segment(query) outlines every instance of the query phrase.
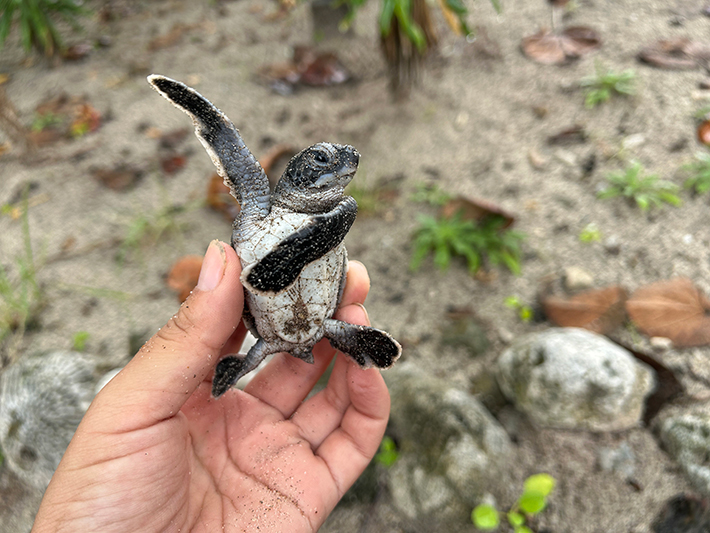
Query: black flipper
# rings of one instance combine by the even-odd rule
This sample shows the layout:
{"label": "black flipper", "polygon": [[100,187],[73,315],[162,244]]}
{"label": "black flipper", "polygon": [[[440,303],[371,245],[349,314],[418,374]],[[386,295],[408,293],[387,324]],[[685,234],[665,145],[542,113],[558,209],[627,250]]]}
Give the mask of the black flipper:
{"label": "black flipper", "polygon": [[277,293],[291,285],[297,278],[305,266],[321,257],[336,247],[342,242],[355,220],[357,212],[357,202],[351,197],[347,196],[331,211],[324,214],[313,215],[312,223],[281,241],[275,249],[251,267],[244,270],[242,276],[242,282],[251,291],[257,293]]}
{"label": "black flipper", "polygon": [[400,356],[402,350],[400,344],[386,332],[370,327],[350,324],[332,319],[326,319],[324,323],[325,331],[324,335],[330,342],[332,346],[349,356],[363,368],[377,367],[381,369],[390,368]]}
{"label": "black flipper", "polygon": [[248,213],[252,212],[260,218],[266,217],[270,209],[270,193],[268,180],[261,166],[247,147],[238,131],[229,118],[198,92],[182,83],[160,75],[152,75],[148,77],[149,83],[163,96],[193,119],[196,135],[207,151],[216,167],[218,172],[239,202],[242,209]]}
{"label": "black flipper", "polygon": [[239,379],[256,368],[266,356],[275,352],[268,349],[268,345],[260,338],[250,349],[246,356],[240,355],[229,355],[220,360],[216,367],[212,385],[212,397],[218,398],[238,382]]}

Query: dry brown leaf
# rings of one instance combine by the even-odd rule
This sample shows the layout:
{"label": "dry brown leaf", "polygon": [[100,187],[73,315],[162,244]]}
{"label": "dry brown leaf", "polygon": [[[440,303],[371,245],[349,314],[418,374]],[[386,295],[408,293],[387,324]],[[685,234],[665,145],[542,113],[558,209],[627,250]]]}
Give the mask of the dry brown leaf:
{"label": "dry brown leaf", "polygon": [[596,31],[591,28],[583,26],[572,26],[559,33],[554,33],[544,28],[534,35],[523,38],[521,45],[524,54],[534,61],[545,64],[561,64],[588,54],[601,47],[601,39]]}
{"label": "dry brown leaf", "polygon": [[703,144],[710,146],[710,120],[704,120],[697,128],[697,137],[699,141]]}
{"label": "dry brown leaf", "polygon": [[638,60],[653,66],[664,69],[677,70],[685,70],[694,69],[706,63],[710,57],[710,45],[696,42],[684,37],[667,40],[660,40],[642,49],[638,55]]}
{"label": "dry brown leaf", "polygon": [[553,135],[547,138],[547,143],[550,145],[567,146],[586,143],[587,138],[587,134],[583,126],[576,124],[565,128]]}
{"label": "dry brown leaf", "polygon": [[565,298],[554,296],[547,296],[542,301],[543,310],[548,319],[555,324],[562,327],[581,327],[602,334],[608,334],[622,324],[625,318],[624,306],[627,296],[626,292],[621,286],[613,286],[605,288],[586,291],[569,298]]}
{"label": "dry brown leaf", "polygon": [[162,169],[167,175],[172,175],[183,169],[187,162],[187,159],[185,155],[177,154],[171,154],[167,156],[160,159],[160,164]]}
{"label": "dry brown leaf", "polygon": [[166,282],[169,288],[178,293],[178,298],[180,302],[184,301],[197,284],[202,264],[202,257],[193,255],[184,256],[174,263],[167,277]]}
{"label": "dry brown leaf", "polygon": [[343,83],[350,78],[349,72],[342,64],[334,53],[328,52],[318,52],[307,46],[294,46],[292,61],[288,63],[278,63],[266,66],[260,70],[260,75],[270,83],[280,83],[292,86],[299,84],[311,86],[328,86]]}
{"label": "dry brown leaf", "polygon": [[130,189],[138,183],[144,174],[143,170],[123,164],[111,169],[105,168],[97,168],[92,170],[93,177],[104,186],[115,191],[122,192]]}
{"label": "dry brown leaf", "polygon": [[651,337],[665,337],[671,339],[676,347],[686,347],[710,344],[710,300],[695,287],[689,278],[677,278],[671,280],[658,282],[639,288],[626,303],[627,312],[638,328]]}
{"label": "dry brown leaf", "polygon": [[215,172],[208,183],[206,201],[211,208],[223,213],[228,221],[234,220],[240,211],[239,205],[235,198],[231,195],[229,187],[224,184],[224,179]]}
{"label": "dry brown leaf", "polygon": [[511,214],[492,202],[478,198],[467,196],[459,196],[448,201],[441,209],[441,215],[447,218],[451,217],[460,211],[464,220],[481,220],[492,215],[502,217],[505,221],[501,229],[509,228],[515,222],[515,217]]}

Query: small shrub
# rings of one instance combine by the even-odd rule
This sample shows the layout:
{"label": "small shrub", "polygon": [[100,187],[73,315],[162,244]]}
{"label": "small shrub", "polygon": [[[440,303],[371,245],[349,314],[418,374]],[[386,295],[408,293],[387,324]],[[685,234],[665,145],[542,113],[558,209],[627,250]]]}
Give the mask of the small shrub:
{"label": "small shrub", "polygon": [[27,53],[34,47],[49,56],[61,49],[62,41],[53,21],[53,17],[58,16],[70,24],[75,30],[79,31],[78,17],[87,13],[81,2],[73,0],[1,0],[0,5],[0,49],[3,46],[9,35],[12,25],[18,23],[22,45]]}
{"label": "small shrub", "polygon": [[86,347],[86,343],[91,334],[85,331],[77,331],[72,337],[72,346],[74,351],[83,352]]}
{"label": "small shrub", "polygon": [[602,237],[601,232],[595,223],[590,223],[585,226],[580,232],[579,237],[580,242],[588,244],[594,242],[600,242]]}
{"label": "small shrub", "polygon": [[679,206],[681,201],[677,194],[679,187],[671,182],[660,180],[656,174],[650,175],[644,175],[642,165],[636,161],[623,172],[614,172],[605,177],[609,182],[609,186],[598,194],[599,198],[604,199],[622,196],[634,201],[642,211],[646,211],[652,207],[661,207],[664,202],[674,206]]}
{"label": "small shrub", "polygon": [[503,230],[502,226],[507,222],[501,217],[489,217],[477,223],[471,220],[463,220],[460,212],[453,216],[436,218],[424,215],[419,216],[420,225],[414,236],[414,251],[410,267],[414,272],[419,268],[423,260],[431,251],[434,255],[434,264],[443,271],[448,268],[453,257],[459,256],[465,259],[470,273],[476,273],[485,259],[494,266],[504,265],[516,275],[521,273],[521,243],[525,236],[521,233],[513,230]]}
{"label": "small shrub", "polygon": [[608,69],[605,74],[599,64],[596,65],[596,75],[584,78],[580,83],[585,93],[585,107],[591,109],[610,100],[613,95],[630,96],[635,94],[635,82],[636,76],[635,71],[630,69],[622,72],[615,72]]}
{"label": "small shrub", "polygon": [[375,460],[379,463],[388,468],[394,464],[399,457],[399,452],[394,441],[391,437],[385,435],[382,441],[378,452],[375,456]]}
{"label": "small shrub", "polygon": [[[544,510],[547,504],[547,498],[556,485],[556,480],[548,474],[541,473],[531,476],[525,480],[523,492],[517,502],[506,515],[508,521],[515,533],[533,533],[525,524],[528,518],[535,516]],[[487,504],[482,504],[475,507],[472,512],[471,519],[478,530],[490,531],[498,528],[500,522],[499,513],[493,505]]]}
{"label": "small shrub", "polygon": [[710,153],[704,152],[700,152],[696,154],[696,161],[683,166],[682,169],[692,174],[686,180],[683,186],[687,189],[691,189],[695,194],[702,194],[710,191]]}
{"label": "small shrub", "polygon": [[5,266],[0,265],[0,345],[5,345],[9,340],[11,345],[6,348],[10,359],[15,355],[14,351],[19,345],[27,328],[35,323],[44,304],[44,298],[36,276],[36,268],[30,234],[27,196],[25,192],[21,217],[24,246],[23,254],[14,260],[15,270],[14,276]]}
{"label": "small shrub", "polygon": [[533,309],[529,306],[524,304],[518,297],[513,295],[506,298],[504,302],[507,307],[512,309],[516,311],[521,321],[527,323],[532,321],[534,314]]}

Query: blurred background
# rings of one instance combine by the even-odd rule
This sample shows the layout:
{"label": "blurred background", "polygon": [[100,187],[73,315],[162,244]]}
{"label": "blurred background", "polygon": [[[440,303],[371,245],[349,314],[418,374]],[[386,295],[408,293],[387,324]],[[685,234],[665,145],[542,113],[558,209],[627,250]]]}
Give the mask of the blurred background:
{"label": "blurred background", "polygon": [[228,241],[238,205],[228,194],[186,117],[153,91],[144,78],[159,73],[191,85],[230,117],[274,184],[291,156],[319,140],[351,144],[362,154],[358,174],[347,191],[359,201],[359,216],[346,240],[349,256],[366,264],[373,282],[367,305],[372,324],[391,333],[405,348],[400,362],[385,374],[394,400],[391,423],[378,456],[326,523],[323,531],[364,531],[669,532],[710,530],[706,498],[710,493],[710,364],[710,247],[710,121],[710,5],[701,0],[344,0],[340,1],[172,0],[16,0],[0,3],[0,442],[0,532],[28,531],[45,487],[92,396],[176,310],[196,282],[202,256],[212,238]]}

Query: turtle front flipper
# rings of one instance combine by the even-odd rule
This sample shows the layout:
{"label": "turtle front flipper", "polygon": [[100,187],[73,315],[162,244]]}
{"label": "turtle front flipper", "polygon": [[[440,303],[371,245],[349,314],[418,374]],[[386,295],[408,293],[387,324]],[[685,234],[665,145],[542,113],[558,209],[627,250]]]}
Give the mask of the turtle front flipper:
{"label": "turtle front flipper", "polygon": [[163,96],[193,119],[196,135],[207,151],[221,176],[237,200],[246,216],[253,215],[259,218],[265,217],[270,211],[270,193],[268,179],[259,163],[245,144],[239,132],[226,115],[195,90],[178,81],[159,75],[152,75],[147,78],[149,83]]}
{"label": "turtle front flipper", "polygon": [[238,382],[239,379],[256,368],[266,356],[279,351],[270,349],[271,348],[263,339],[259,339],[250,349],[246,355],[229,355],[220,360],[216,366],[212,386],[212,397],[218,398]]}
{"label": "turtle front flipper", "polygon": [[333,347],[347,355],[364,368],[376,367],[382,369],[390,368],[401,355],[401,345],[386,332],[367,326],[355,325],[332,319],[325,319],[324,324],[324,335],[330,342]]}
{"label": "turtle front flipper", "polygon": [[333,210],[324,214],[313,215],[311,223],[283,240],[270,252],[259,261],[243,269],[241,277],[243,285],[250,291],[257,294],[274,294],[286,289],[295,281],[305,266],[322,257],[341,243],[354,222],[357,214],[357,203],[352,197],[346,196]]}

